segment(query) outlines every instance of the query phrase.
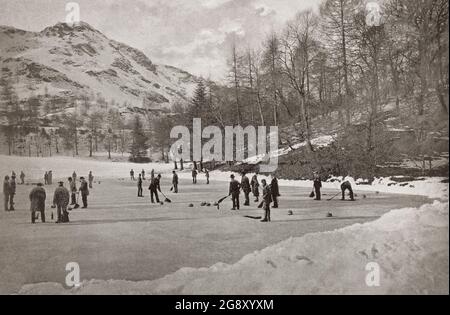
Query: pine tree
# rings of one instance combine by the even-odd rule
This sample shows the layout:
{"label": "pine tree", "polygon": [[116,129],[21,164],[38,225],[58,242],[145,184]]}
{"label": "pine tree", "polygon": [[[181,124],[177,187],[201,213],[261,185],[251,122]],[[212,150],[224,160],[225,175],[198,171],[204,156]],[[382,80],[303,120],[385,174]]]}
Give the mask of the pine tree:
{"label": "pine tree", "polygon": [[134,118],[131,135],[132,137],[132,143],[130,147],[130,160],[133,162],[145,162],[149,160],[147,155],[147,151],[149,148],[148,142],[148,138],[145,132],[144,127],[139,116],[137,114]]}

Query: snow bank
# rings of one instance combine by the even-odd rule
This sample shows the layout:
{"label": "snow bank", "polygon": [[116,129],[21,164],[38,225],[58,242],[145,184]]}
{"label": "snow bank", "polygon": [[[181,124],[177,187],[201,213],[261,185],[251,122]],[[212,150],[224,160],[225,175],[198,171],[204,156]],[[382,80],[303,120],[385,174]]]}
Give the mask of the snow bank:
{"label": "snow bank", "polygon": [[[134,282],[121,280],[102,281],[98,280],[84,281],[79,289],[65,290],[62,285],[53,283],[30,284],[22,287],[19,294],[224,294],[449,294],[449,231],[448,202],[444,203],[436,201],[418,208],[406,208],[389,212],[376,221],[368,223],[355,225],[331,232],[309,234],[299,238],[292,238],[258,252],[247,255],[234,265],[219,263],[211,267],[198,269],[184,268],[159,280]],[[377,263],[380,269],[380,286],[370,287],[365,282],[369,272],[365,267],[370,263]]]}

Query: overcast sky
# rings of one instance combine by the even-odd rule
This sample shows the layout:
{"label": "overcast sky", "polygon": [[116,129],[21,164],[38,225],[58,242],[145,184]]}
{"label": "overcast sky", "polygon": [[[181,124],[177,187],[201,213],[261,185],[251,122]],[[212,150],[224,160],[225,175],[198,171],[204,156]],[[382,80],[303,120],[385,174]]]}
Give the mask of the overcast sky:
{"label": "overcast sky", "polygon": [[[79,0],[81,19],[111,38],[143,50],[152,61],[176,66],[195,74],[219,80],[227,75],[227,62],[233,37],[237,38],[241,48],[252,47],[259,44],[272,29],[278,29],[284,22],[293,17],[298,10],[318,6],[319,0]],[[39,31],[48,26],[65,20],[66,13],[65,6],[68,1],[60,0],[0,0],[0,25],[6,25],[28,30]]]}

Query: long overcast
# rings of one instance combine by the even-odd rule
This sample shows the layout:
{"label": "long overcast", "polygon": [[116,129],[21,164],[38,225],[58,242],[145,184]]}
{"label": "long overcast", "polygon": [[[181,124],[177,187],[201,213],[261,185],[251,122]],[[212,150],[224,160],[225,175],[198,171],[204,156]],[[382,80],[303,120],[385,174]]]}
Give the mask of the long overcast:
{"label": "long overcast", "polygon": [[[81,19],[111,38],[143,50],[154,63],[173,65],[195,74],[221,81],[227,75],[227,62],[231,43],[234,37],[243,49],[249,47],[253,48],[260,44],[268,33],[279,28],[299,10],[317,6],[320,1],[314,0],[175,0],[79,0]],[[55,0],[0,0],[0,24],[32,31],[39,31],[46,27],[66,20],[65,4],[69,1]]]}

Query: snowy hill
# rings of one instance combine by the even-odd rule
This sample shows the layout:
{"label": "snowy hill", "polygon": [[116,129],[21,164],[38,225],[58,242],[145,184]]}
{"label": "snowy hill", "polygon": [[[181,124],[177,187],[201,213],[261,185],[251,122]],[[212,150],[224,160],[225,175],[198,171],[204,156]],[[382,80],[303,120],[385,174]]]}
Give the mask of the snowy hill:
{"label": "snowy hill", "polygon": [[134,48],[110,39],[86,23],[82,22],[72,27],[64,23],[60,23],[46,28],[40,32],[29,32],[5,26],[0,26],[0,68],[3,76],[9,77],[21,100],[32,95],[43,95],[46,91],[49,95],[65,97],[76,97],[82,95],[101,95],[108,101],[114,100],[118,104],[128,103],[130,107],[141,107],[145,104],[152,109],[166,108],[177,99],[190,97],[196,83],[196,77],[182,70],[170,66],[154,64],[145,54]]}

